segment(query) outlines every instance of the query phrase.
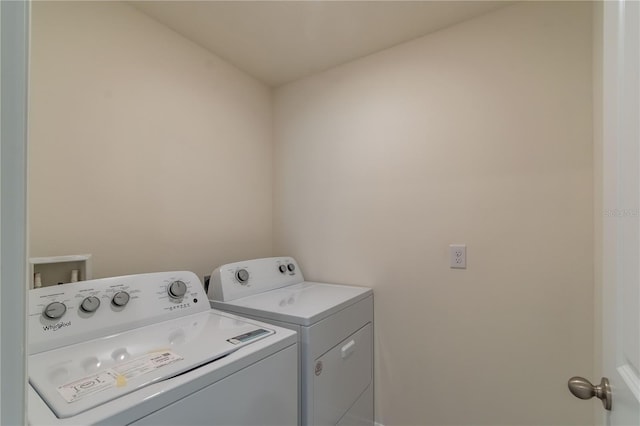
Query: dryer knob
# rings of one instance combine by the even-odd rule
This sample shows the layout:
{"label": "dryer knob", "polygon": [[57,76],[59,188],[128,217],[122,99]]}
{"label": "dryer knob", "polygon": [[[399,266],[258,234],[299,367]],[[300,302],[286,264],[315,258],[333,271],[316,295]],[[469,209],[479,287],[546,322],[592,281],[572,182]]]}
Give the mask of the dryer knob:
{"label": "dryer knob", "polygon": [[280,272],[281,273],[286,273],[287,269],[286,265],[282,264],[281,265],[280,264],[278,268]]}
{"label": "dryer knob", "polygon": [[94,312],[98,309],[100,305],[100,299],[94,296],[89,296],[84,299],[81,304],[80,307],[83,312],[88,313]]}
{"label": "dryer knob", "polygon": [[173,282],[168,286],[168,293],[170,297],[176,299],[180,299],[186,294],[187,288],[186,284],[182,281],[178,280]]}
{"label": "dryer knob", "polygon": [[66,309],[67,309],[65,304],[61,302],[50,302],[45,308],[42,313],[46,318],[51,319],[58,319],[62,317],[66,313]]}
{"label": "dryer knob", "polygon": [[112,304],[118,307],[124,307],[129,302],[130,296],[126,291],[120,291],[116,293],[115,293],[112,299]]}
{"label": "dryer knob", "polygon": [[295,270],[295,265],[293,263],[289,263],[287,266],[287,269],[292,272]]}
{"label": "dryer knob", "polygon": [[249,278],[249,274],[247,270],[245,269],[239,269],[236,273],[235,275],[238,282],[243,285],[247,282]]}

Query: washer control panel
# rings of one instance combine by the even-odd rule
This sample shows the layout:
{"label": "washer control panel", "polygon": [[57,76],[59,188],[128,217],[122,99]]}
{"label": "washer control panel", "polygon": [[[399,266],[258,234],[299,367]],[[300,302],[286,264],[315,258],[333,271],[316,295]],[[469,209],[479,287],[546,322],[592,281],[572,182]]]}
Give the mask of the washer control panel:
{"label": "washer control panel", "polygon": [[196,275],[187,271],[178,271],[113,277],[39,288],[30,290],[28,296],[29,350],[30,354],[109,335],[136,327],[153,324],[161,321],[210,310],[206,295],[200,281]]}
{"label": "washer control panel", "polygon": [[209,300],[228,301],[303,282],[304,278],[295,260],[290,257],[274,257],[270,258],[257,259],[223,265],[217,268],[212,272],[207,293]]}

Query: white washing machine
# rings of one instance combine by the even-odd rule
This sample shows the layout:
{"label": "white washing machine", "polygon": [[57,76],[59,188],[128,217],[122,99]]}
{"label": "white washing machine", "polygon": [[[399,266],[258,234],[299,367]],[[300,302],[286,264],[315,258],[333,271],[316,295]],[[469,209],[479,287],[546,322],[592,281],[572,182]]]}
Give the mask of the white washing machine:
{"label": "white washing machine", "polygon": [[107,278],[36,289],[29,291],[28,422],[34,425],[86,425],[101,424],[130,425],[295,425],[298,420],[297,393],[298,389],[297,338],[294,331],[210,309],[201,281],[192,272],[164,272]]}
{"label": "white washing machine", "polygon": [[212,272],[207,290],[212,307],[298,331],[300,346],[300,389],[301,425],[374,425],[373,389],[373,293],[371,289],[362,287],[306,282],[295,260],[291,256],[250,260],[223,265]]}

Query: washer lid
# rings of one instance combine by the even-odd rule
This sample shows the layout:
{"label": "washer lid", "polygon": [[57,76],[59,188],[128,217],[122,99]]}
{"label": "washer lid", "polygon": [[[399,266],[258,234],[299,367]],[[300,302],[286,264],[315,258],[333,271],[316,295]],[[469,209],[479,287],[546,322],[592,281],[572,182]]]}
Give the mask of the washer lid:
{"label": "washer lid", "polygon": [[370,288],[309,282],[297,284],[226,302],[221,302],[210,300],[212,307],[237,313],[256,316],[267,319],[308,326],[317,322],[352,304],[373,294]]}
{"label": "washer lid", "polygon": [[276,332],[211,310],[97,339],[28,356],[29,380],[31,384],[59,418],[71,417],[114,399],[122,397],[150,384],[169,379],[188,371],[221,358],[247,345]]}

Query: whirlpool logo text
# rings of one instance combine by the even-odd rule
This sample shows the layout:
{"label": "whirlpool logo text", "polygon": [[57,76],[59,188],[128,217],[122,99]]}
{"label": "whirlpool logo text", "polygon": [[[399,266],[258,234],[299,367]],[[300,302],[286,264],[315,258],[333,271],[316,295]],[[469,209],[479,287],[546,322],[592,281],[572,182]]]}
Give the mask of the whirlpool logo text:
{"label": "whirlpool logo text", "polygon": [[55,331],[53,332],[60,330],[60,329],[71,325],[71,321],[66,321],[68,322],[57,322],[59,323],[43,326],[43,330],[46,331]]}

